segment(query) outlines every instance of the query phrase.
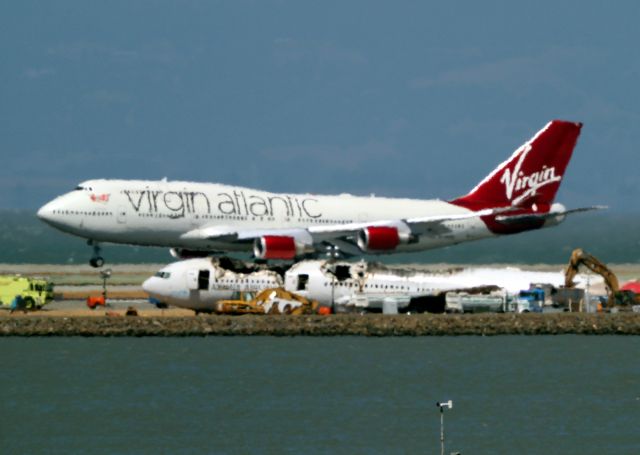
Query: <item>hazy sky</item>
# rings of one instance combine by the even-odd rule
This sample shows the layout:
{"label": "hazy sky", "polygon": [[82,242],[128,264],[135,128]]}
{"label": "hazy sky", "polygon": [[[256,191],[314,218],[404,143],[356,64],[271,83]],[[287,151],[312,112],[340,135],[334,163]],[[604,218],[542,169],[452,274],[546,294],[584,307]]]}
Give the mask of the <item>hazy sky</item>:
{"label": "hazy sky", "polygon": [[334,1],[17,1],[0,3],[0,208],[34,208],[88,178],[160,178],[214,181],[280,191],[450,198],[465,193],[549,120],[557,117],[586,123],[558,197],[569,206],[607,204],[614,210],[638,211],[638,163],[640,156],[640,1],[414,2]]}

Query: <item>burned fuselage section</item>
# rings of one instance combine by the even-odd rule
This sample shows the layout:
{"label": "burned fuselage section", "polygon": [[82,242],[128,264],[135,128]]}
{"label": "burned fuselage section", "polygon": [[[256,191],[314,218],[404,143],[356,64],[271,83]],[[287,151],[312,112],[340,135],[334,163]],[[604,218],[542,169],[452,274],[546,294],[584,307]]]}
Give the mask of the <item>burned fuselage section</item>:
{"label": "burned fuselage section", "polygon": [[447,274],[414,271],[386,266],[378,263],[335,261],[302,261],[292,266],[285,274],[285,288],[306,297],[318,300],[321,305],[332,307],[335,312],[408,312],[444,312],[444,297],[439,298],[443,290],[451,289],[451,285],[441,278]]}

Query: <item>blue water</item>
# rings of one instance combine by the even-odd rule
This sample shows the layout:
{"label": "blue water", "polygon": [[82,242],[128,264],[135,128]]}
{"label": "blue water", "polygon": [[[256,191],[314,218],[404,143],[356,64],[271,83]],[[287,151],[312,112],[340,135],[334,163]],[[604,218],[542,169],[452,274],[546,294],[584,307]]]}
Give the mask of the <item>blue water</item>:
{"label": "blue water", "polygon": [[455,407],[445,413],[446,453],[457,450],[465,454],[499,453],[560,454],[640,454],[640,337],[587,337],[583,336],[397,338],[271,338],[267,337],[225,338],[0,338],[2,352],[0,417],[1,453],[235,454],[326,453],[398,454],[439,453],[439,414],[435,401],[452,399]]}

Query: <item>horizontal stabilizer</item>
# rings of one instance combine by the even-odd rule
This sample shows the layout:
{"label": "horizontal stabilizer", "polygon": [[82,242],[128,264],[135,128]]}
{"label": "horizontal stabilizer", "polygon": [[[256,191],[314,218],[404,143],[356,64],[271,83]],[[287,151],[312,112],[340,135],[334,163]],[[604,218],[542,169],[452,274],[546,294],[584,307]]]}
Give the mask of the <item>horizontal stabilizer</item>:
{"label": "horizontal stabilizer", "polygon": [[497,221],[503,224],[519,223],[523,223],[550,219],[558,217],[564,217],[571,214],[597,210],[607,209],[609,207],[597,205],[597,206],[585,207],[560,211],[552,211],[545,213],[529,213],[514,215],[501,215],[496,217],[496,221]]}

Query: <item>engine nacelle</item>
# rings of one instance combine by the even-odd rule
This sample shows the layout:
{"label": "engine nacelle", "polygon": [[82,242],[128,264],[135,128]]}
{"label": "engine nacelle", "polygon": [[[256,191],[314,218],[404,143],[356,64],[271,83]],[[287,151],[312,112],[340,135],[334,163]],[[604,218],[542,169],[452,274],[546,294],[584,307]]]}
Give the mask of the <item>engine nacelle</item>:
{"label": "engine nacelle", "polygon": [[296,238],[289,236],[283,236],[267,235],[255,239],[254,244],[254,256],[258,259],[271,259],[290,260],[305,253],[308,247],[309,246],[296,240]]}
{"label": "engine nacelle", "polygon": [[357,236],[357,243],[360,249],[364,251],[371,252],[390,251],[395,249],[401,243],[405,244],[409,242],[410,236],[409,232],[401,232],[396,226],[373,226],[362,229]]}

